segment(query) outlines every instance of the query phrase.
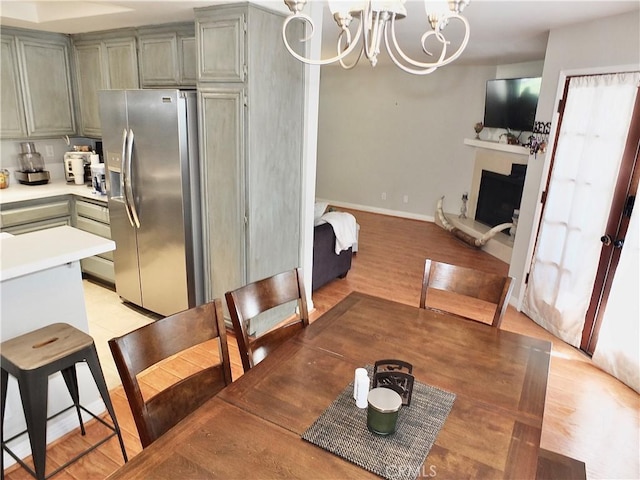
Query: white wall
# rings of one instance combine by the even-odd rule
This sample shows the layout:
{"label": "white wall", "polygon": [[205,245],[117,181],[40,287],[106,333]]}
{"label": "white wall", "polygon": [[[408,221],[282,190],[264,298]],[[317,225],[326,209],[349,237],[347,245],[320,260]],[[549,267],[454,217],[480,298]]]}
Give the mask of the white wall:
{"label": "white wall", "polygon": [[[346,71],[339,67],[322,67],[321,74],[316,196],[339,204],[404,216],[433,220],[437,199],[445,194],[445,206],[457,212],[462,194],[470,189],[475,149],[464,145],[462,139],[474,137],[473,125],[483,119],[486,79],[495,78],[496,66],[446,66],[427,76],[409,75],[390,65],[379,65],[373,69],[365,59],[354,70]],[[408,196],[408,203],[403,202],[404,195]],[[384,191],[387,200],[381,199]]]}
{"label": "white wall", "polygon": [[537,77],[541,76],[544,66],[544,60],[537,61],[500,65],[496,69],[496,78],[508,78],[531,77]]}
{"label": "white wall", "polygon": [[[636,65],[640,69],[640,13],[637,11],[613,17],[601,18],[596,21],[555,29],[550,32],[545,59],[542,86],[536,116],[537,121],[553,121],[559,77],[562,72],[578,69],[596,71],[606,68],[615,70],[616,66]],[[535,237],[533,226],[538,224],[540,209],[539,199],[546,177],[550,156],[548,151],[546,155],[538,155],[537,159],[530,158],[528,166],[520,213],[519,225],[510,266],[510,274],[516,278],[513,297],[519,298],[524,291],[523,279],[528,270]]]}

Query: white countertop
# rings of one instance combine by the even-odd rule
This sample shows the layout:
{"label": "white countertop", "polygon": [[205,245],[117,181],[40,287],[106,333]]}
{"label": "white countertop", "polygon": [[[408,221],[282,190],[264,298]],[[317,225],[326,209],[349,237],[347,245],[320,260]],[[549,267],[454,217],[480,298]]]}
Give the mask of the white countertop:
{"label": "white countertop", "polygon": [[28,185],[20,184],[16,181],[12,181],[9,187],[5,189],[0,189],[0,204],[44,198],[70,194],[86,198],[107,202],[107,195],[95,194],[92,187],[85,185],[77,185],[73,183],[68,183],[64,180],[53,180],[48,183],[43,185]]}
{"label": "white countertop", "polygon": [[57,227],[23,234],[18,236],[1,236],[0,241],[0,281],[4,281],[19,277],[110,251],[115,250],[115,243],[111,240],[68,226]]}

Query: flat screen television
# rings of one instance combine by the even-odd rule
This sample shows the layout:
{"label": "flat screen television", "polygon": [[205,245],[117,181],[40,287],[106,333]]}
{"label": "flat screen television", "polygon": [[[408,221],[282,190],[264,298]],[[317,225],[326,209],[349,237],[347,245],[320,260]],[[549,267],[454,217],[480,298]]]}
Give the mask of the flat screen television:
{"label": "flat screen television", "polygon": [[484,127],[507,129],[513,131],[532,131],[535,120],[535,116],[541,83],[541,77],[526,78],[496,79],[487,81],[486,88]]}

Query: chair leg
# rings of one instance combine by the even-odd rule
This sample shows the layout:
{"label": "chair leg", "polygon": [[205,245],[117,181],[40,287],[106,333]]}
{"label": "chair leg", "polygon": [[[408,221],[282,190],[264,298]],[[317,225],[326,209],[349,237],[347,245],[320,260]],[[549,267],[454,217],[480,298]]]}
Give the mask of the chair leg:
{"label": "chair leg", "polygon": [[20,392],[32,453],[32,457],[35,469],[36,479],[41,480],[45,479],[46,455],[47,406],[48,400],[48,376],[35,374],[25,374],[18,380]]}
{"label": "chair leg", "polygon": [[112,420],[120,445],[124,460],[128,461],[126,450],[121,433],[121,432],[110,397],[101,366],[99,362],[95,345],[90,346],[91,351],[87,354],[85,359],[93,376],[94,380]]}
{"label": "chair leg", "polygon": [[85,437],[86,433],[82,418],[79,401],[79,395],[77,377],[76,369],[75,364],[67,368],[62,369],[61,372],[68,390],[72,398],[74,405],[76,409],[81,430],[81,434]]}
{"label": "chair leg", "polygon": [[0,423],[0,472],[2,476],[2,479],[4,479],[4,418],[6,403],[8,380],[8,372],[2,368],[0,372],[1,378],[0,388],[1,400]]}

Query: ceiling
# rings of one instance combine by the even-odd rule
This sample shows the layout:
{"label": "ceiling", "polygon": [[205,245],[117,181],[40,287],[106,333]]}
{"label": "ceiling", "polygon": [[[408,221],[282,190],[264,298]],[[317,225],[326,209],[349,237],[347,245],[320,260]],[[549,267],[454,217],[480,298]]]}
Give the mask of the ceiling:
{"label": "ceiling", "polygon": [[[572,0],[472,0],[463,13],[470,23],[471,33],[469,45],[457,63],[498,65],[531,61],[543,59],[549,30],[558,27],[629,12],[640,9],[640,0],[604,0],[594,1]],[[223,0],[175,1],[34,1],[0,0],[0,25],[12,26],[70,34],[137,26],[194,20],[193,8],[230,2]],[[419,48],[418,39],[427,28],[423,1],[407,0],[408,16],[396,24],[400,43],[415,55]],[[327,9],[325,9],[323,31],[323,48],[328,56],[335,55],[337,28]],[[288,12],[283,1],[263,0],[253,2],[281,12]],[[451,40],[455,46],[455,35]]]}

